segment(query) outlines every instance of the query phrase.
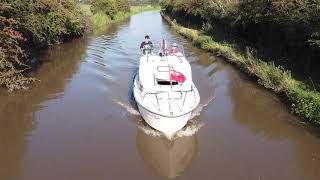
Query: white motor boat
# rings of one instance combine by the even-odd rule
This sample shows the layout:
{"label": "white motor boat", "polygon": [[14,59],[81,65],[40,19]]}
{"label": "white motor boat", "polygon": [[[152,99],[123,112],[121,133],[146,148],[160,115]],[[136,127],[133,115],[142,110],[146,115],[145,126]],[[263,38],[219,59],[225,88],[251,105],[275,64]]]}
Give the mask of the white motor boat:
{"label": "white motor boat", "polygon": [[155,129],[162,132],[170,137],[176,132],[182,129],[187,123],[193,110],[199,105],[200,99],[199,93],[192,80],[192,74],[191,67],[184,55],[183,47],[179,46],[179,50],[173,53],[169,54],[167,50],[163,55],[153,54],[150,49],[141,57],[139,69],[134,81],[133,93],[140,113],[146,122]]}

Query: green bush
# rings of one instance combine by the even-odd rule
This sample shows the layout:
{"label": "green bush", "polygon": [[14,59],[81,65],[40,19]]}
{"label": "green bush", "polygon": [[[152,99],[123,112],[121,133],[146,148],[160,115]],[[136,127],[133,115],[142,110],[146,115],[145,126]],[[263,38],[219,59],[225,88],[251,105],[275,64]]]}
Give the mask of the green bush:
{"label": "green bush", "polygon": [[118,12],[126,12],[130,11],[130,5],[128,1],[126,0],[92,0],[91,5],[91,10],[94,14],[99,12],[100,11],[104,12],[106,14],[112,19],[116,16]]}
{"label": "green bush", "polygon": [[0,7],[0,86],[6,86],[11,90],[24,88],[27,86],[24,86],[35,79],[24,77],[22,73],[28,68],[26,62],[30,49],[35,48],[42,48],[54,44],[60,43],[65,40],[73,37],[82,35],[85,31],[85,22],[83,17],[76,4],[73,0],[65,0],[61,1],[53,0],[1,0]]}
{"label": "green bush", "polygon": [[250,68],[253,69],[254,67],[254,72],[257,77],[259,78],[258,82],[265,87],[269,89],[273,89],[276,93],[277,92],[285,91],[287,87],[291,85],[290,80],[292,79],[291,72],[287,71],[280,66],[277,66],[272,62],[269,63],[261,61],[255,62],[257,61],[253,61]]}
{"label": "green bush", "polygon": [[85,22],[81,13],[77,8],[76,3],[72,0],[65,0],[60,3],[55,0],[4,0],[10,7],[10,9],[3,13],[6,16],[17,20],[18,24],[18,31],[22,32],[27,39],[29,44],[40,47],[54,44],[59,43],[69,38],[76,36],[83,35],[85,28]]}
{"label": "green bush", "polygon": [[162,8],[169,12],[173,14],[180,15],[184,16],[185,15],[197,17],[204,21],[208,21],[214,19],[220,18],[222,15],[226,13],[226,7],[227,4],[231,6],[231,4],[234,4],[233,1],[227,0],[164,0],[160,3],[162,7]]}
{"label": "green bush", "polygon": [[320,48],[320,32],[316,32],[312,34],[311,37],[308,42],[309,42],[309,44]]}
{"label": "green bush", "polygon": [[[207,46],[212,40],[212,38],[208,36],[197,36],[199,37],[195,39],[193,43],[194,45],[202,48],[205,49]],[[206,50],[208,50],[207,48]]]}
{"label": "green bush", "polygon": [[[16,22],[12,19],[4,17],[5,16],[0,16],[0,86],[6,86],[10,90],[25,88],[25,85],[34,80],[32,79],[23,77],[20,73],[29,67],[25,65],[26,55],[24,51],[20,46],[21,42],[25,41],[21,33],[15,30],[16,26]],[[9,8],[0,4],[0,13]]]}
{"label": "green bush", "polygon": [[296,88],[289,91],[288,96],[290,100],[292,103],[292,108],[294,112],[308,119],[314,123],[320,125],[320,97],[319,93],[313,92],[309,92],[301,88]]}

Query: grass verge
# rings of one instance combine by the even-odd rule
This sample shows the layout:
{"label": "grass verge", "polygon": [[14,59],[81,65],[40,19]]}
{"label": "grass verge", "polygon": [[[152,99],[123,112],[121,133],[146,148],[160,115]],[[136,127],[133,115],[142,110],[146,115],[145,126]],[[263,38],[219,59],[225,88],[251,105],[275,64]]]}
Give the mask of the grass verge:
{"label": "grass verge", "polygon": [[267,63],[255,57],[248,47],[246,52],[241,51],[233,44],[217,41],[198,30],[186,28],[178,24],[168,16],[162,12],[161,13],[164,19],[180,34],[192,41],[194,45],[202,49],[213,53],[224,58],[227,61],[233,64],[249,75],[255,77],[262,86],[278,94],[283,96],[292,110],[292,112],[296,114],[315,125],[320,127],[320,93],[308,86],[306,83],[295,80],[291,75],[291,73],[280,66],[276,66],[273,62]]}

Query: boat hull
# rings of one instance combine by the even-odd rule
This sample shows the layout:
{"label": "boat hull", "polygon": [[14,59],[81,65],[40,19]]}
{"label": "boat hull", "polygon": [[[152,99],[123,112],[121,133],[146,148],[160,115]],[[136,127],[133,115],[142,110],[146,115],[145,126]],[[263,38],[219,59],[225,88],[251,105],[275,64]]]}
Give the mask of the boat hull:
{"label": "boat hull", "polygon": [[[160,56],[143,56],[140,60],[139,69],[134,79],[133,93],[139,110],[141,115],[147,124],[148,124],[153,128],[161,132],[170,137],[183,128],[187,123],[192,113],[200,103],[200,95],[192,80],[192,76],[191,67],[188,61],[183,57],[167,56],[164,61]],[[172,69],[184,75],[185,81],[179,84],[174,84],[170,74]],[[163,84],[163,82],[170,83],[172,84]]]}
{"label": "boat hull", "polygon": [[141,115],[146,122],[153,128],[161,132],[162,132],[168,136],[172,136],[175,133],[183,128],[187,123],[191,115],[191,112],[188,113],[177,117],[166,117],[149,111],[139,104],[138,103],[138,107]]}

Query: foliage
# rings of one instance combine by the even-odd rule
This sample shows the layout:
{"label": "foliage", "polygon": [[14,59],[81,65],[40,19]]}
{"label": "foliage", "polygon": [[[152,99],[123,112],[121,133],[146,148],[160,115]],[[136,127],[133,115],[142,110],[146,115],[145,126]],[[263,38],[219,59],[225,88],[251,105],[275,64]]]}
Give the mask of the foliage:
{"label": "foliage", "polygon": [[10,11],[5,12],[6,16],[11,17],[18,20],[19,27],[19,31],[23,33],[26,37],[28,39],[28,43],[38,46],[38,47],[50,45],[62,42],[64,40],[70,37],[82,35],[85,27],[84,20],[80,11],[77,10],[77,7],[73,0],[68,0],[60,1],[60,3],[56,0],[39,0],[35,1],[31,0],[5,0],[11,7]]}
{"label": "foliage", "polygon": [[317,33],[313,33],[311,36],[311,39],[308,41],[310,45],[316,46],[320,48],[320,32],[315,32]]}
{"label": "foliage", "polygon": [[186,15],[190,16],[199,17],[198,21],[199,20],[208,21],[214,19],[219,18],[225,14],[226,12],[226,7],[225,9],[226,4],[227,4],[231,5],[233,1],[227,0],[164,0],[162,1],[161,2],[161,6],[168,12],[173,14],[186,16]]}
{"label": "foliage", "polygon": [[[26,78],[21,75],[21,71],[22,72],[29,67],[25,65],[26,54],[19,45],[21,41],[25,41],[21,33],[15,30],[16,25],[16,21],[10,18],[11,19],[1,16],[0,17],[0,86],[5,86],[12,90],[16,89],[25,88],[25,85],[29,83],[33,79]],[[0,4],[0,12],[2,12],[8,8]]]}
{"label": "foliage", "polygon": [[202,29],[201,29],[204,33],[209,34],[210,34],[214,32],[213,25],[211,23],[207,22],[205,22],[204,24],[203,22]]}
{"label": "foliage", "polygon": [[291,75],[291,73],[280,66],[276,66],[273,62],[265,62],[257,58],[248,47],[246,52],[239,51],[234,44],[230,44],[225,42],[221,42],[213,39],[209,36],[203,34],[199,31],[183,27],[179,25],[169,17],[163,14],[163,16],[177,32],[191,40],[193,44],[205,50],[215,53],[235,65],[239,67],[247,73],[257,78],[259,83],[265,87],[279,94],[285,94],[289,101],[293,112],[315,124],[320,125],[320,93],[310,89],[309,87],[302,82],[295,80]]}
{"label": "foliage", "polygon": [[[232,40],[236,39],[245,46],[252,46],[258,50],[260,56],[269,58],[279,64],[303,74],[314,77],[314,79],[320,82],[317,71],[320,66],[318,59],[320,55],[320,0],[223,0],[163,0],[161,3],[162,7],[166,13],[171,15],[177,19],[177,21],[190,25],[191,24],[203,29],[208,34],[214,34],[220,38]],[[280,61],[280,59],[287,59],[287,61]]]}
{"label": "foliage", "polygon": [[159,10],[161,9],[160,6],[159,6],[143,5],[141,6],[131,6],[130,10],[130,14],[137,14],[145,11],[154,10]]}
{"label": "foliage", "polygon": [[133,0],[135,1],[130,1],[130,5],[133,6],[143,6],[147,5],[158,6],[160,5],[160,1],[162,0],[143,0],[145,1],[137,0]]}
{"label": "foliage", "polygon": [[288,95],[290,102],[291,100],[292,106],[291,104],[292,109],[295,113],[308,119],[314,123],[318,125],[320,125],[320,97],[319,93],[315,92],[309,92],[302,88],[296,88],[289,91]]}
{"label": "foliage", "polygon": [[26,64],[29,53],[31,48],[42,48],[54,44],[59,43],[69,38],[82,35],[85,30],[85,22],[81,13],[73,0],[65,0],[61,1],[55,0],[1,0],[0,9],[0,86],[4,85],[11,90],[25,88],[28,83],[34,81],[34,79],[24,77],[22,73],[29,67]]}
{"label": "foliage", "polygon": [[114,19],[117,13],[120,12],[126,12],[130,11],[130,5],[128,1],[126,0],[92,0],[91,5],[91,10],[94,14],[99,12],[100,11],[104,12],[106,14],[112,19]]}
{"label": "foliage", "polygon": [[104,13],[100,11],[96,13],[90,17],[90,20],[92,28],[94,32],[101,32],[110,24],[111,20],[109,16],[108,16]]}

